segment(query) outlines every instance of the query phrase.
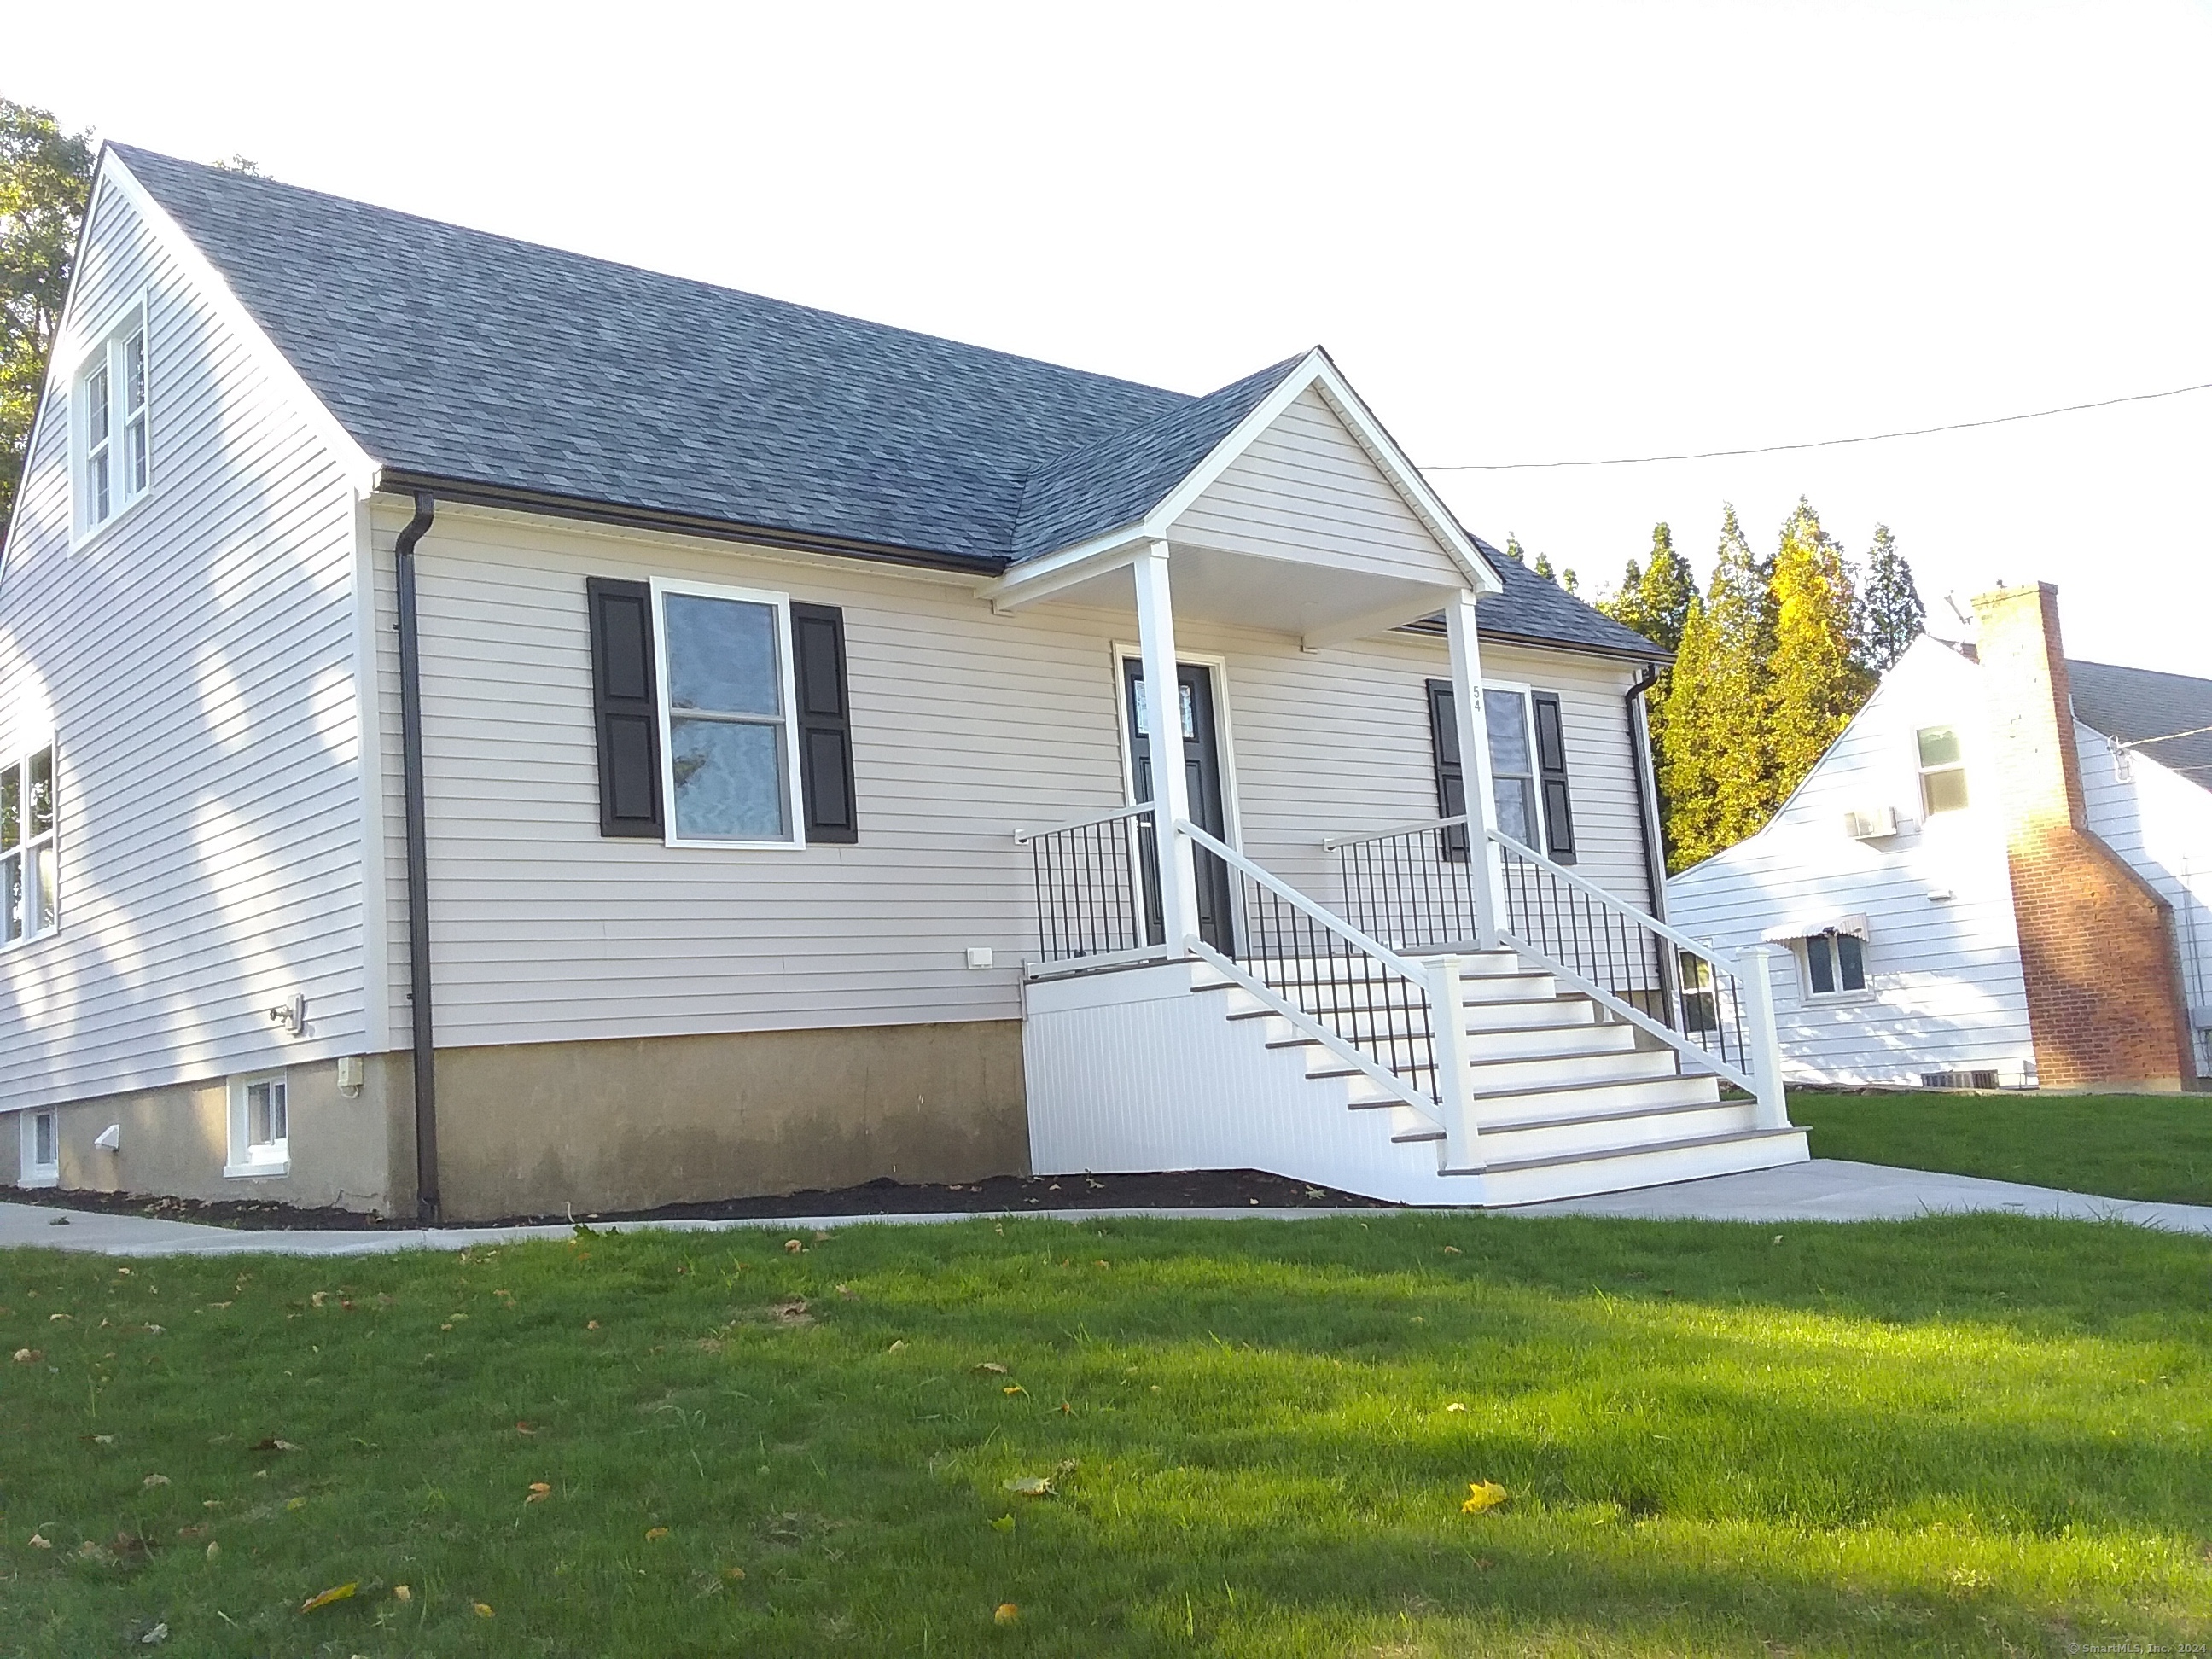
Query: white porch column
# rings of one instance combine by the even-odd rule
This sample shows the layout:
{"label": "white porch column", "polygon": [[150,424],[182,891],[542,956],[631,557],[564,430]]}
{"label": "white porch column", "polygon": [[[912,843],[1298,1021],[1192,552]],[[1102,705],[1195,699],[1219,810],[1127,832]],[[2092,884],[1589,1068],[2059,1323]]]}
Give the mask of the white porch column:
{"label": "white porch column", "polygon": [[1155,540],[1133,564],[1146,711],[1147,745],[1153,786],[1153,814],[1164,943],[1172,953],[1182,954],[1186,939],[1199,931],[1194,850],[1174,826],[1189,816],[1167,543]]}
{"label": "white porch column", "polygon": [[1492,766],[1482,695],[1475,594],[1464,588],[1453,596],[1445,608],[1455,712],[1472,858],[1480,861],[1474,885],[1479,941],[1486,949],[1496,945],[1500,917],[1505,914],[1501,861],[1486,838],[1494,811]]}

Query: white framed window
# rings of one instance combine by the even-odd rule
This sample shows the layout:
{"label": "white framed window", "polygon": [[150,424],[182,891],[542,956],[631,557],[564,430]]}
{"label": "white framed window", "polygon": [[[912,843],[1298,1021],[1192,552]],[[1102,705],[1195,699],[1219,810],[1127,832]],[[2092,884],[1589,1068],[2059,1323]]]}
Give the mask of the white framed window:
{"label": "white framed window", "polygon": [[55,748],[52,742],[0,763],[0,951],[54,933],[58,924]]}
{"label": "white framed window", "polygon": [[1945,726],[1918,729],[1916,737],[1923,816],[1963,810],[1970,805],[1966,778],[1960,738],[1954,727]]}
{"label": "white framed window", "polygon": [[1495,828],[1534,850],[1548,853],[1540,805],[1536,741],[1532,711],[1533,696],[1527,686],[1484,682],[1482,697],[1491,757]]}
{"label": "white framed window", "polygon": [[289,1173],[289,1085],[286,1073],[274,1072],[232,1079],[229,1085],[229,1156],[225,1170],[226,1176],[277,1176]]}
{"label": "white framed window", "polygon": [[106,328],[82,359],[71,382],[74,532],[80,541],[104,526],[149,492],[155,473],[150,415],[151,378],[143,297]]}
{"label": "white framed window", "polygon": [[59,1185],[58,1127],[56,1109],[18,1113],[21,1139],[19,1184],[27,1187],[52,1187]]}
{"label": "white framed window", "polygon": [[785,594],[654,579],[653,591],[662,673],[659,676],[666,844],[679,847],[799,848],[805,843],[797,807],[801,798],[789,604]]}
{"label": "white framed window", "polygon": [[1812,999],[1846,996],[1865,991],[1867,984],[1863,940],[1852,933],[1828,931],[1808,935],[1801,941],[1806,994]]}

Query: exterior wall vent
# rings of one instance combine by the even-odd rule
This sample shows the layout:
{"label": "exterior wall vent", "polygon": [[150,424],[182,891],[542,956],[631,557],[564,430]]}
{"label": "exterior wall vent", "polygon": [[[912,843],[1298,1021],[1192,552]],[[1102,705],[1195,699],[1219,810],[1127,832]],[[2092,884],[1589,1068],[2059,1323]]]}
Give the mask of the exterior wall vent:
{"label": "exterior wall vent", "polygon": [[1921,1087],[1934,1090],[1993,1090],[1998,1087],[1998,1073],[1994,1070],[1985,1070],[1932,1072],[1921,1074]]}
{"label": "exterior wall vent", "polygon": [[1853,839],[1863,841],[1894,836],[1899,831],[1897,813],[1893,805],[1849,811],[1844,814],[1845,833]]}

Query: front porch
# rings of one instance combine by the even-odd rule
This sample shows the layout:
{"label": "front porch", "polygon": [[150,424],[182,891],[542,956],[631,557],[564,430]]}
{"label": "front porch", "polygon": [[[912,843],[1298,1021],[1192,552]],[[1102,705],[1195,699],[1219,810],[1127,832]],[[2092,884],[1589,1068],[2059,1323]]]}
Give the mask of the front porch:
{"label": "front porch", "polygon": [[[1024,963],[1024,1032],[1033,1168],[1042,1174],[1249,1166],[1401,1202],[1517,1204],[1771,1166],[1808,1156],[1784,1111],[1765,951],[1720,956],[1498,827],[1474,580],[1454,586],[1180,546],[1162,538],[1100,556],[1065,581],[1003,584],[1002,607],[1048,599],[1133,610],[1135,639],[1119,654],[1128,804],[1016,835],[1029,854],[1036,945]],[[1451,723],[1436,736],[1464,780],[1464,811],[1372,831],[1316,820],[1273,826],[1273,844],[1304,843],[1293,885],[1237,845],[1234,748],[1218,684],[1176,645],[1178,623],[1269,625],[1305,663],[1331,647],[1441,614]]]}

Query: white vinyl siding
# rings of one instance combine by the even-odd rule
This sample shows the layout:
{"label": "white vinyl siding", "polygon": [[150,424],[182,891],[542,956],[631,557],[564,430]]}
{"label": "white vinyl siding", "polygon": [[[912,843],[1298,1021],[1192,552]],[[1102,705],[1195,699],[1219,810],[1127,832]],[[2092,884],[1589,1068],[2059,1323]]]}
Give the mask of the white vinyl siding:
{"label": "white vinyl siding", "polygon": [[[90,215],[71,314],[97,324],[144,297],[159,488],[91,542],[71,549],[69,386],[61,382],[40,416],[0,581],[0,755],[58,732],[59,882],[66,925],[39,949],[0,955],[0,1108],[26,1106],[219,1076],[289,1059],[362,1048],[360,838],[350,595],[352,507],[343,474],[306,416],[109,182]],[[289,1045],[264,1012],[298,993],[309,997],[313,1040]]]}
{"label": "white vinyl siding", "polygon": [[[434,963],[441,1045],[1019,1017],[1018,963],[1035,952],[1029,859],[1012,832],[1121,804],[1125,789],[1113,647],[1134,637],[1131,615],[1048,605],[1000,617],[965,586],[856,562],[815,559],[446,508],[419,550]],[[860,840],[857,845],[672,855],[661,844],[600,837],[584,582],[590,575],[681,580],[772,591],[844,611]],[[1443,641],[1402,635],[1311,654],[1286,637],[1182,621],[1178,642],[1188,653],[1218,658],[1243,850],[1328,902],[1337,879],[1322,836],[1431,818],[1437,810],[1424,682],[1448,672]],[[1585,872],[1641,902],[1644,889],[1621,698],[1632,666],[1556,653],[1499,649],[1511,675],[1562,690]],[[400,778],[396,707],[387,699],[383,728],[390,1004],[395,1030],[405,1030]],[[396,685],[390,548],[404,514],[393,503],[375,521],[383,674]],[[969,969],[969,946],[992,948],[997,969]]]}
{"label": "white vinyl siding", "polygon": [[1170,536],[1176,543],[1401,577],[1425,583],[1458,586],[1463,580],[1449,556],[1316,388],[1309,388],[1292,402],[1174,523]]}
{"label": "white vinyl siding", "polygon": [[[1667,891],[1670,921],[1684,933],[1732,949],[1757,942],[1764,933],[1800,920],[1861,913],[1868,918],[1866,994],[1811,998],[1800,944],[1771,966],[1786,1073],[1795,1080],[1916,1086],[1926,1072],[1994,1070],[2008,1087],[2032,1078],[2033,1057],[2001,817],[1986,799],[1923,819],[1917,734],[1925,726],[1954,726],[1966,757],[1986,751],[1980,671],[1931,638],[1917,642],[1765,830],[1673,878]],[[1879,841],[1856,841],[1845,831],[1846,814],[1896,808],[1899,833]]]}

